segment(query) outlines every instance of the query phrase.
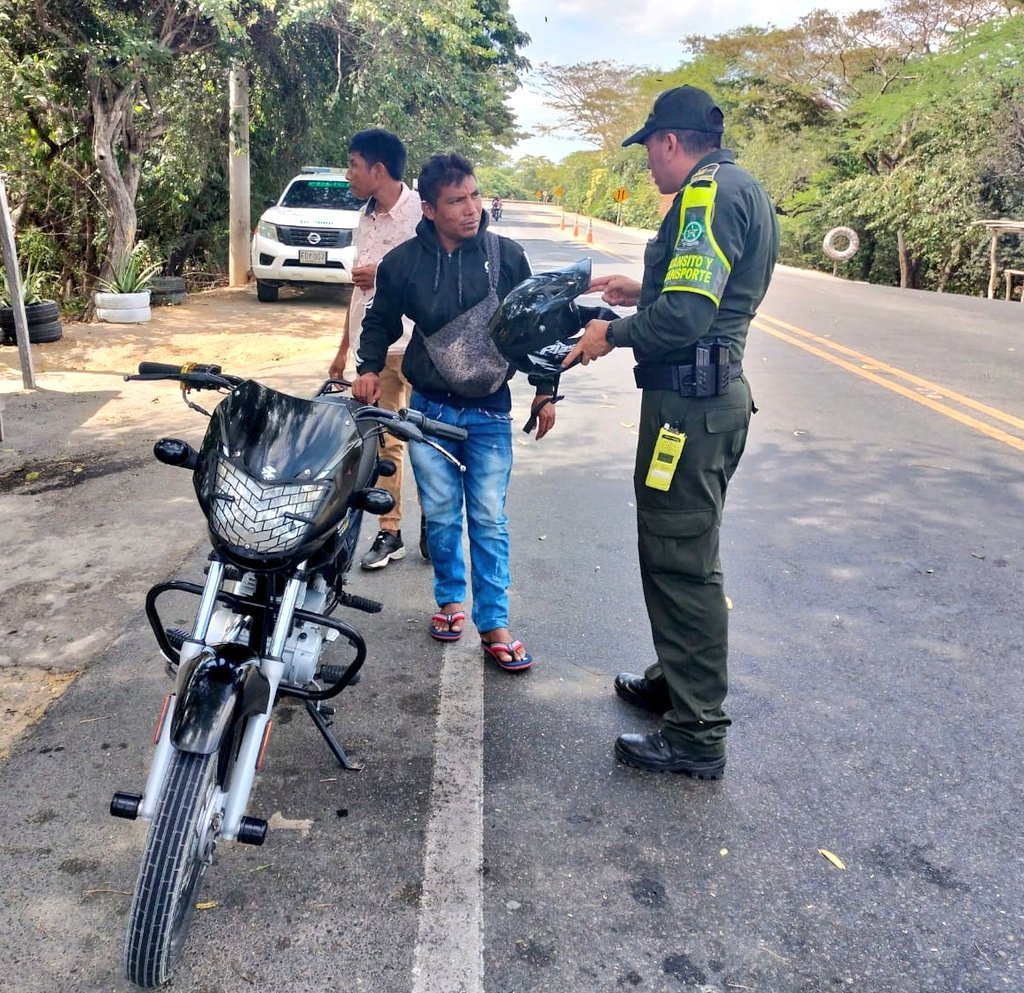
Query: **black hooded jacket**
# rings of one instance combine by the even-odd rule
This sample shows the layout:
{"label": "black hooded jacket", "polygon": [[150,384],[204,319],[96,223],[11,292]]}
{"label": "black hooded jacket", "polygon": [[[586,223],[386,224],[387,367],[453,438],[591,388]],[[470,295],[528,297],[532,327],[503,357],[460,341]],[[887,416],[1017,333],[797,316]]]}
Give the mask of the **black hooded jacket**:
{"label": "black hooded jacket", "polygon": [[[489,396],[468,398],[453,394],[432,363],[420,336],[429,336],[487,296],[489,289],[486,248],[484,242],[488,219],[484,211],[477,235],[449,254],[439,243],[433,222],[425,217],[417,225],[416,236],[391,250],[381,261],[376,272],[376,287],[373,300],[364,317],[357,353],[357,371],[379,373],[384,367],[388,347],[402,335],[402,315],[412,319],[417,327],[405,353],[401,372],[417,391],[428,398],[457,406],[478,407],[508,412],[512,406],[508,383]],[[497,293],[500,300],[532,273],[523,249],[514,241],[498,235],[500,264]],[[558,380],[529,377],[540,395],[554,394]],[[515,373],[510,366],[508,379]]]}

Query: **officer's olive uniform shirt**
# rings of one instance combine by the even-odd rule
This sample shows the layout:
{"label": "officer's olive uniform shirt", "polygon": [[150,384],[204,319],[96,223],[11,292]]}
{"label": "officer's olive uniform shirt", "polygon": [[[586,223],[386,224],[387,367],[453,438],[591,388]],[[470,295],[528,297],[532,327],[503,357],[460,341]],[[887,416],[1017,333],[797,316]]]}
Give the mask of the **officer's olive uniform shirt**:
{"label": "officer's olive uniform shirt", "polygon": [[[747,330],[766,291],[779,251],[779,228],[775,211],[761,185],[747,172],[736,165],[732,151],[721,149],[708,154],[694,167],[666,215],[657,234],[646,248],[644,273],[637,314],[612,322],[609,337],[616,347],[632,347],[637,363],[690,364],[694,359],[694,346],[699,339],[721,338],[729,340],[732,361],[742,360]],[[732,268],[717,310],[712,300],[696,292],[662,292],[670,259],[676,250],[683,193],[692,176],[710,163],[720,164],[714,178],[718,185],[711,222],[713,237]]]}

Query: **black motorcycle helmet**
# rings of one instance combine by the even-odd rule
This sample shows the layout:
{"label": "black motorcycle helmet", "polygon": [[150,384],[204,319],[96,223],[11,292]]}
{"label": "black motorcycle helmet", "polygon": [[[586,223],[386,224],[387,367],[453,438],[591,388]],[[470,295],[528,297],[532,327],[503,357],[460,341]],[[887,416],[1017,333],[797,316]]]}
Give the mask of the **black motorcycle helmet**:
{"label": "black motorcycle helmet", "polygon": [[499,306],[489,325],[491,336],[502,355],[519,371],[530,374],[557,375],[563,371],[561,363],[572,348],[582,328],[592,319],[612,320],[619,316],[605,307],[580,307],[574,299],[588,290],[591,280],[591,258],[586,258],[561,269],[532,275],[512,289]]}

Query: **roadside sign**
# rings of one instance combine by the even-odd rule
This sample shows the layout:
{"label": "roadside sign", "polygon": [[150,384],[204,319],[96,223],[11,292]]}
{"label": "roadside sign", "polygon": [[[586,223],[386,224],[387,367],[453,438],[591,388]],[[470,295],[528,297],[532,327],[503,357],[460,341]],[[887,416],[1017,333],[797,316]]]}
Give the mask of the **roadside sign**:
{"label": "roadside sign", "polygon": [[554,195],[557,197],[562,197],[564,194],[564,188],[561,186],[557,186],[554,191]]}
{"label": "roadside sign", "polygon": [[629,198],[629,191],[624,187],[620,187],[613,192],[613,199],[620,204]]}

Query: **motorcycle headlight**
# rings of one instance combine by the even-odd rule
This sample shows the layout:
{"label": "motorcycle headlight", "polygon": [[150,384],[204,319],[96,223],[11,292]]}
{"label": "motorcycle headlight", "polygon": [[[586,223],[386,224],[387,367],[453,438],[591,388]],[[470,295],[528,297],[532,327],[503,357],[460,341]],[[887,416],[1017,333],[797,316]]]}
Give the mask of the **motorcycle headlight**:
{"label": "motorcycle headlight", "polygon": [[258,224],[258,233],[264,237],[274,241],[279,241],[277,227],[273,224],[264,220],[260,220]]}
{"label": "motorcycle headlight", "polygon": [[229,544],[263,555],[287,553],[301,545],[316,522],[317,516],[330,494],[330,486],[322,482],[306,484],[263,482],[255,479],[225,459],[219,458],[216,465],[215,487],[209,523],[213,533]]}

